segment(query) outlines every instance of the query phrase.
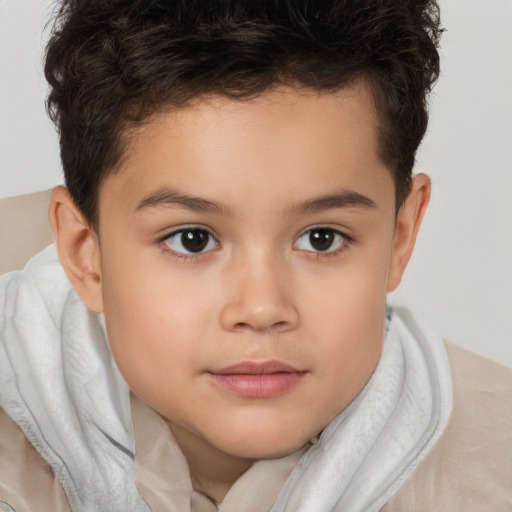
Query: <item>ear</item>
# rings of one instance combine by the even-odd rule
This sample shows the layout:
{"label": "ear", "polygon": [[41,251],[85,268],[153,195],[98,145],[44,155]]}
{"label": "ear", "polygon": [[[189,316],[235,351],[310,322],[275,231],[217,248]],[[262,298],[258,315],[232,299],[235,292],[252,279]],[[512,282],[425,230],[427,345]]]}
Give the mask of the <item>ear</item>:
{"label": "ear", "polygon": [[53,190],[50,206],[49,215],[50,221],[56,242],[59,259],[71,283],[78,294],[86,304],[91,311],[98,312],[103,312],[101,268],[101,256],[98,235],[76,206],[67,189],[60,186]]}
{"label": "ear", "polygon": [[424,174],[418,174],[413,177],[411,190],[404,203],[399,210],[397,217],[395,231],[393,248],[389,273],[387,291],[389,292],[395,290],[398,286],[402,278],[403,274],[412,254],[421,223],[425,214],[430,199],[431,187],[431,182],[429,177]]}

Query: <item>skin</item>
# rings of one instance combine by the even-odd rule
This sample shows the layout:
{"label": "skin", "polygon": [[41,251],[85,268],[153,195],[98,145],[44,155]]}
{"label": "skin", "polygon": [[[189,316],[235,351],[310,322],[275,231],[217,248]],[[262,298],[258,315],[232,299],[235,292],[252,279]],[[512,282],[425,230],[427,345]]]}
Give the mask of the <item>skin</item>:
{"label": "skin", "polygon": [[[99,227],[94,231],[63,188],[55,189],[50,214],[61,260],[74,287],[92,311],[104,313],[113,355],[131,390],[167,420],[190,465],[194,486],[220,501],[234,481],[257,459],[279,457],[297,450],[317,434],[354,399],[370,378],[380,358],[384,338],[386,293],[396,288],[409,259],[430,194],[430,180],[424,175],[415,176],[410,195],[396,217],[393,176],[380,159],[377,148],[377,120],[369,91],[363,82],[334,94],[285,87],[244,102],[214,96],[181,110],[163,112],[134,134],[120,170],[103,181],[99,197]],[[244,361],[260,362],[277,359],[303,372],[295,385],[274,397],[246,397],[218,388],[207,373]],[[180,237],[161,240],[178,228],[193,225],[213,235],[204,253],[181,254]],[[321,227],[340,232],[332,249],[320,253],[309,242],[310,228]],[[176,194],[205,199],[217,206],[204,210],[205,202],[175,203]],[[347,190],[368,199],[367,204],[346,202]],[[340,193],[344,201],[315,201]],[[162,190],[174,192],[163,201]]]}

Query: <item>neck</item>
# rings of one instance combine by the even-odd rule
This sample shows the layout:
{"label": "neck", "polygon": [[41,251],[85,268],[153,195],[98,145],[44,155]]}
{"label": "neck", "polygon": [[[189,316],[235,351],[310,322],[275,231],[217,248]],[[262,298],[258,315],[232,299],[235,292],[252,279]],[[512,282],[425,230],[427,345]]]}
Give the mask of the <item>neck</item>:
{"label": "neck", "polygon": [[252,464],[252,460],[233,456],[219,450],[203,439],[197,436],[186,429],[168,421],[174,437],[186,459],[189,466],[191,479],[194,490],[211,498],[218,503],[222,502],[226,494],[235,482]]}

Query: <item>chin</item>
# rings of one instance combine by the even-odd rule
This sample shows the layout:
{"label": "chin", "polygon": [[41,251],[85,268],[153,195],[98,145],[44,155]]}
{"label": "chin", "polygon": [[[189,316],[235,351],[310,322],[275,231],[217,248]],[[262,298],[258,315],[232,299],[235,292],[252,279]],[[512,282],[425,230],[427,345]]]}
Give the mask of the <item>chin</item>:
{"label": "chin", "polygon": [[277,429],[267,433],[253,430],[243,435],[239,432],[234,432],[222,439],[218,439],[213,443],[216,447],[224,452],[236,457],[255,460],[266,459],[274,459],[286,456],[298,450],[308,443],[313,436],[306,436],[297,431],[293,432],[283,432]]}

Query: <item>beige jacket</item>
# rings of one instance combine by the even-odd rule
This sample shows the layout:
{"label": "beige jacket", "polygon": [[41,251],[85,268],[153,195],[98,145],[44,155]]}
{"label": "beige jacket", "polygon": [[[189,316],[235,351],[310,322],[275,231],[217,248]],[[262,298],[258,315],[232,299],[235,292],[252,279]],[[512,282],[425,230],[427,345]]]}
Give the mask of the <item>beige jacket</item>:
{"label": "beige jacket", "polygon": [[[447,347],[451,366],[454,386],[454,407],[450,421],[444,434],[413,474],[383,508],[383,512],[433,511],[438,512],[512,512],[512,371],[448,342]],[[146,405],[134,398],[132,402],[132,413],[137,441],[136,476],[138,491],[154,512],[267,512],[304,449],[283,459],[258,462],[236,482],[222,503],[218,504],[192,489],[186,462],[164,422]],[[6,502],[17,512],[62,512],[70,510],[62,488],[45,462],[29,443],[16,425],[0,409],[0,501]]]}

